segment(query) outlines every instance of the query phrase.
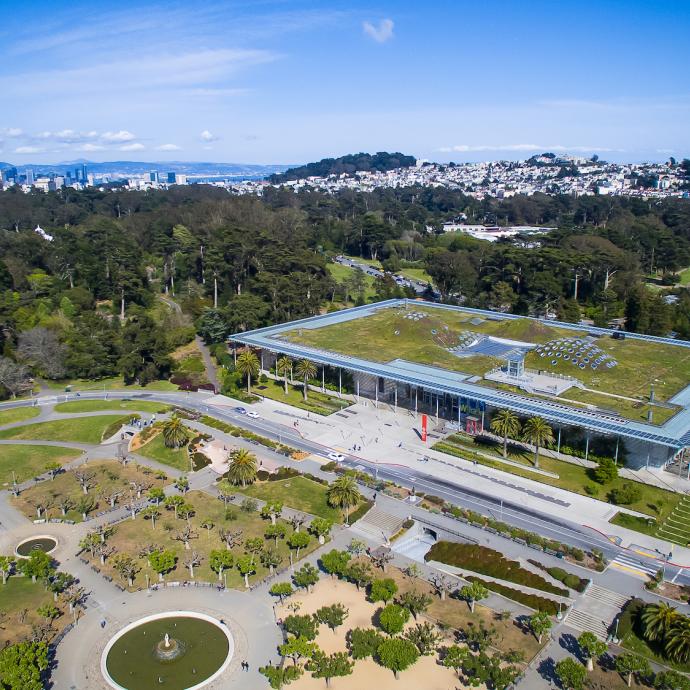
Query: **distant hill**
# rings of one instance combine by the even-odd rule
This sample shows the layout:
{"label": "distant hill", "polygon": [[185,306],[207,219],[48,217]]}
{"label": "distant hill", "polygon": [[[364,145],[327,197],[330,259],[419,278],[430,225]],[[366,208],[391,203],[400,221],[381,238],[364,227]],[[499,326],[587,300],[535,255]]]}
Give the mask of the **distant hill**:
{"label": "distant hill", "polygon": [[402,167],[410,167],[416,165],[416,159],[412,156],[405,155],[399,152],[392,153],[384,152],[379,152],[373,155],[365,153],[350,154],[336,158],[328,158],[301,166],[289,169],[282,173],[274,174],[269,177],[269,182],[276,183],[302,179],[313,176],[323,177],[333,174],[351,174],[358,171],[378,171],[383,172]]}

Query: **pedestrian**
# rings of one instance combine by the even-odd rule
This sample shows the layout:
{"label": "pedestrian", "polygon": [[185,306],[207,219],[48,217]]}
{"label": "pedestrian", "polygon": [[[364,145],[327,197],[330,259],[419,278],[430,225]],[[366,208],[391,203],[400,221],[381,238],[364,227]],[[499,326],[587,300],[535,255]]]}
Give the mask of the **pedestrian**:
{"label": "pedestrian", "polygon": [[375,492],[373,496],[373,499],[375,503],[377,499],[377,493]]}

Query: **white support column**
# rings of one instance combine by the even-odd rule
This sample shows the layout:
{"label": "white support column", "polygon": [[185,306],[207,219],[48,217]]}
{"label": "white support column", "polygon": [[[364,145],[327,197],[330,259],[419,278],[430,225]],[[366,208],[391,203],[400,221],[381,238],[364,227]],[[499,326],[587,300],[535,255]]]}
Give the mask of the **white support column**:
{"label": "white support column", "polygon": [[260,355],[260,370],[259,374],[263,373],[264,365],[263,349],[262,348]]}
{"label": "white support column", "polygon": [[617,436],[616,439],[615,459],[615,465],[617,466],[619,451],[619,446],[620,436]]}
{"label": "white support column", "polygon": [[339,368],[339,397],[342,397],[342,369]]}
{"label": "white support column", "polygon": [[586,437],[586,446],[585,457],[585,461],[588,461],[589,448],[589,444],[590,440],[589,434],[587,434]]}
{"label": "white support column", "polygon": [[322,366],[322,392],[325,393],[325,366],[326,365]]}
{"label": "white support column", "polygon": [[439,402],[438,395],[436,395],[436,423],[438,426],[439,422]]}
{"label": "white support column", "polygon": [[397,412],[397,397],[398,399],[397,392],[397,382],[395,383],[394,394],[394,411]]}
{"label": "white support column", "polygon": [[233,352],[234,364],[236,367],[237,359],[237,348],[236,343],[233,343]]}
{"label": "white support column", "polygon": [[378,377],[376,377],[375,382],[375,406],[378,410],[378,394],[379,382]]}
{"label": "white support column", "polygon": [[561,438],[561,427],[559,427],[558,432],[557,451],[558,454],[560,454]]}
{"label": "white support column", "polygon": [[418,406],[418,390],[415,386],[415,406],[414,410],[415,414],[415,420],[417,416]]}
{"label": "white support column", "polygon": [[360,392],[360,386],[359,377],[356,382],[356,396],[357,402],[359,402]]}

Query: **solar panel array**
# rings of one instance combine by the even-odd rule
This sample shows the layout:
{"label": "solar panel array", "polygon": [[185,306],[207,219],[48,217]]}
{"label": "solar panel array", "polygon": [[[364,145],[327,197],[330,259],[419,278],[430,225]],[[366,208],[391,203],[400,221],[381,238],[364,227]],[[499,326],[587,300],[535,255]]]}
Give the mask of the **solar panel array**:
{"label": "solar panel array", "polygon": [[581,370],[589,368],[593,371],[597,371],[600,367],[610,369],[618,365],[617,360],[594,344],[594,339],[587,337],[580,338],[574,337],[565,337],[552,340],[538,346],[535,351],[542,358],[550,358],[550,364],[555,367],[560,361],[569,362]]}

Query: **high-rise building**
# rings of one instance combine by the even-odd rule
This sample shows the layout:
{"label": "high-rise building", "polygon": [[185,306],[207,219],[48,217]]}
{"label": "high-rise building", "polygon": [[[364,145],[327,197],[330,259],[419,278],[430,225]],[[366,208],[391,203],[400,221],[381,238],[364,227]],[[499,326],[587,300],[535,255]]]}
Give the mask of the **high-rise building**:
{"label": "high-rise building", "polygon": [[26,170],[26,184],[29,186],[33,186],[34,182],[34,174],[33,169],[30,169],[30,168]]}
{"label": "high-rise building", "polygon": [[157,183],[160,181],[159,178],[159,172],[157,171],[150,171],[149,176],[149,181],[153,183]]}
{"label": "high-rise building", "polygon": [[86,164],[82,164],[81,167],[82,176],[82,180],[86,181],[88,178],[88,173]]}
{"label": "high-rise building", "polygon": [[170,184],[175,184],[176,182],[176,173],[174,172],[168,172],[167,175],[167,183]]}

